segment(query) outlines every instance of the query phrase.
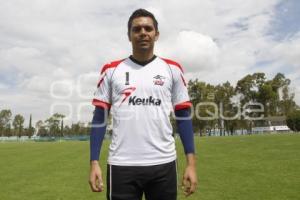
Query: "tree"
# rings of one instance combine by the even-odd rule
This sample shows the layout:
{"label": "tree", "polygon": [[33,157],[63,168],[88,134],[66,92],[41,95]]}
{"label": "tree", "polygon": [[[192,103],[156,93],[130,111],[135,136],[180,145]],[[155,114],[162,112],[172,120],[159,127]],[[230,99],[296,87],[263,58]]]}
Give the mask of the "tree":
{"label": "tree", "polygon": [[35,126],[37,130],[37,135],[42,136],[47,136],[48,134],[48,132],[44,123],[42,120],[40,120],[36,122],[36,126]]}
{"label": "tree", "polygon": [[219,107],[218,122],[218,126],[220,130],[220,135],[224,135],[225,137],[225,129],[227,133],[231,132],[231,136],[236,128],[237,124],[232,122],[236,120],[237,119],[234,119],[236,114],[235,113],[235,108],[232,102],[231,103],[231,98],[235,95],[235,91],[228,81],[227,82],[221,85],[217,85],[215,88],[216,92],[215,93],[215,102]]}
{"label": "tree", "polygon": [[43,122],[44,121],[40,120],[36,122],[35,126],[37,130],[41,128],[43,126]]}
{"label": "tree", "polygon": [[300,110],[296,110],[292,112],[287,115],[287,120],[286,118],[287,124],[287,126],[292,130],[298,132],[296,131],[300,131]]}
{"label": "tree", "polygon": [[[201,137],[203,135],[203,131],[207,128],[210,130],[214,127],[215,123],[215,120],[204,120],[202,119],[206,117],[210,117],[209,112],[214,113],[214,108],[211,106],[199,106],[198,108],[199,103],[213,102],[214,100],[214,85],[206,84],[207,83],[198,81],[198,79],[193,80],[195,81],[191,80],[188,83],[188,89],[191,100],[192,103],[195,110],[195,112],[192,119],[193,124],[194,132],[199,132]],[[204,117],[201,119],[196,116],[199,116]]]}
{"label": "tree", "polygon": [[17,136],[20,137],[21,137],[22,134],[24,121],[25,121],[23,116],[19,114],[18,114],[16,115],[15,115],[14,119],[12,125],[13,123],[14,130],[17,131]]}
{"label": "tree", "polygon": [[245,103],[252,102],[258,102],[259,89],[265,82],[265,74],[263,73],[253,73],[255,74],[245,76],[245,77],[238,81],[237,85],[236,86],[235,91],[243,96],[241,103],[244,105]]}
{"label": "tree", "polygon": [[288,87],[291,81],[290,80],[290,79],[285,78],[284,74],[280,73],[277,73],[273,79],[269,81],[270,84],[272,88],[272,95],[270,99],[269,97],[268,107],[269,108],[267,108],[269,112],[268,114],[272,116],[284,115],[288,114],[284,111],[285,112],[282,112],[280,99],[279,96],[280,90],[282,90],[284,98],[283,96],[283,98],[288,101],[289,98],[288,93]]}
{"label": "tree", "polygon": [[64,136],[68,136],[71,135],[71,129],[67,124],[65,127],[64,125],[63,134]]}
{"label": "tree", "polygon": [[10,110],[8,109],[3,109],[5,110],[1,110],[0,115],[0,135],[4,136],[2,135],[6,134],[4,133],[5,129],[9,129],[10,132],[10,122],[12,114]]}
{"label": "tree", "polygon": [[65,116],[65,115],[57,113],[56,112],[53,116],[54,118],[59,119],[60,119],[61,124],[60,125],[60,130],[59,133],[60,131],[60,136],[63,136],[63,127],[64,129],[63,123],[63,119]]}
{"label": "tree", "polygon": [[[289,79],[286,79],[283,74],[279,73],[271,80],[266,80],[264,73],[255,73],[245,77],[238,81],[236,88],[236,92],[242,95],[241,105],[243,106],[247,103],[262,103],[264,110],[264,116],[274,116],[279,115],[278,111],[279,103],[279,94],[278,92],[280,88],[290,83]],[[252,131],[252,126],[258,123],[258,121],[247,120],[248,130]],[[250,113],[249,115],[252,117],[259,117],[260,113]]]}
{"label": "tree", "polygon": [[64,134],[63,130],[64,126],[63,119],[62,117],[61,123],[61,127],[60,132],[61,130],[61,136],[64,136],[63,132]]}
{"label": "tree", "polygon": [[59,130],[59,124],[60,120],[62,120],[65,116],[61,114],[57,113],[54,114],[49,118],[44,122],[46,122],[48,127],[49,127],[49,130],[50,136],[56,136],[60,134],[62,134],[62,130]]}
{"label": "tree", "polygon": [[71,131],[72,135],[80,135],[80,128],[81,130],[80,126],[80,122],[76,123],[73,123],[71,126]]}
{"label": "tree", "polygon": [[30,138],[33,134],[35,129],[34,128],[33,126],[32,128],[32,115],[30,114],[29,124],[27,134]]}
{"label": "tree", "polygon": [[295,110],[297,106],[294,100],[295,93],[290,94],[288,86],[287,85],[282,88],[282,99],[279,103],[280,112],[284,115],[286,116],[288,115]]}

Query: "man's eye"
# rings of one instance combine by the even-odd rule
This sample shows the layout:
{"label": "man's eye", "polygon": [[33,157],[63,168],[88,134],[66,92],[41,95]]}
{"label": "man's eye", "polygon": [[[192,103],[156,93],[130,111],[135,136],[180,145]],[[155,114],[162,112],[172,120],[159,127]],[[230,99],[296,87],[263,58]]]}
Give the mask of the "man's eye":
{"label": "man's eye", "polygon": [[145,26],[145,30],[148,32],[151,32],[153,29],[153,27],[149,26]]}
{"label": "man's eye", "polygon": [[140,27],[142,26],[136,26],[138,27],[133,27],[132,30],[133,32],[138,33],[143,29],[147,32],[149,32],[153,31],[154,28],[151,26],[146,26]]}
{"label": "man's eye", "polygon": [[141,27],[133,27],[132,31],[135,32],[140,32],[141,31]]}

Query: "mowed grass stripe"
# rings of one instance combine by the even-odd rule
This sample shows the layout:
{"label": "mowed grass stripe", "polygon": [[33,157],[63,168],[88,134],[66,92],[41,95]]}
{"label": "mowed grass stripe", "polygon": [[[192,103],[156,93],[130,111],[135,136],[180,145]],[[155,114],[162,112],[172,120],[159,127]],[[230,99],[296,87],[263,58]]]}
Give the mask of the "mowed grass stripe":
{"label": "mowed grass stripe", "polygon": [[[197,192],[187,199],[202,200],[271,200],[293,200],[299,199],[300,177],[300,134],[263,135],[220,137],[195,137],[197,153],[197,168],[199,183]],[[92,193],[88,185],[89,165],[89,142],[40,142],[12,143],[0,143],[0,199],[11,200],[37,199],[46,200],[81,200],[105,199],[105,193]],[[180,141],[177,141],[178,157],[179,181],[181,179],[185,164],[185,159]],[[105,141],[102,148],[101,165],[105,180],[107,152],[109,141]],[[178,199],[185,199],[180,190]]]}

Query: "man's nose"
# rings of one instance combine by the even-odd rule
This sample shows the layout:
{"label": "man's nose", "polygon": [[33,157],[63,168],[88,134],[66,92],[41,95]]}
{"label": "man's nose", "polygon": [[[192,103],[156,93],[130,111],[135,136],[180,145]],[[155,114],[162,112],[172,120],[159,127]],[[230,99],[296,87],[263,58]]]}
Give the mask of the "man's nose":
{"label": "man's nose", "polygon": [[145,34],[146,32],[145,28],[141,28],[140,33],[141,34]]}

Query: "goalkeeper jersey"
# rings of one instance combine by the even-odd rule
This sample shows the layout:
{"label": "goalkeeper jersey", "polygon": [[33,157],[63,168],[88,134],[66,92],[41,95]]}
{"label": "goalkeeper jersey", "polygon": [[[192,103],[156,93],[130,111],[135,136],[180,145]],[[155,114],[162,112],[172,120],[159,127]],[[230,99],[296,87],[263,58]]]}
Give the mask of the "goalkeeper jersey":
{"label": "goalkeeper jersey", "polygon": [[112,165],[131,166],[145,166],[161,164],[170,162],[176,159],[175,143],[172,133],[172,126],[170,122],[170,113],[174,110],[187,108],[191,106],[185,80],[183,76],[183,69],[179,64],[171,60],[154,56],[149,62],[141,64],[132,57],[117,61],[112,62],[103,66],[93,101],[93,105],[109,109],[112,115],[113,123],[112,140],[109,149],[108,163]]}

